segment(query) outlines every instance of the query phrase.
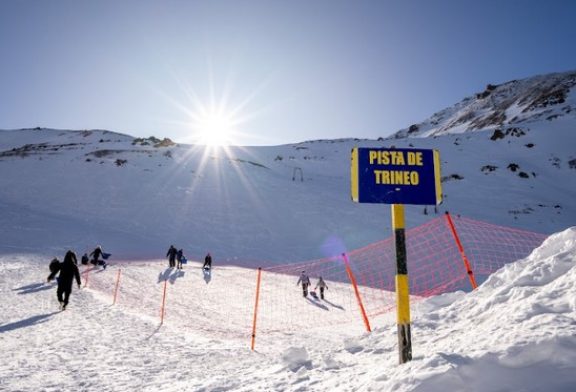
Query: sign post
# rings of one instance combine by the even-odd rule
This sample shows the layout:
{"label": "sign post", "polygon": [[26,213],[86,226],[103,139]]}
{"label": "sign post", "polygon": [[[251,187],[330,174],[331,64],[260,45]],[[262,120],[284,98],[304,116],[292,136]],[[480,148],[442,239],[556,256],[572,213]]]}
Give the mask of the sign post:
{"label": "sign post", "polygon": [[396,276],[397,316],[398,339],[399,351],[399,360],[400,364],[412,360],[411,333],[410,305],[409,298],[409,291],[407,261],[405,236],[404,207],[402,204],[392,204],[391,208],[392,216],[392,224],[394,232],[396,255]]}
{"label": "sign post", "polygon": [[382,148],[353,148],[351,154],[351,194],[354,202],[363,203],[376,203],[391,204],[392,225],[394,232],[396,255],[396,275],[397,321],[400,364],[412,360],[411,327],[409,297],[409,289],[405,229],[404,204],[423,205],[435,205],[440,203],[442,198],[440,175],[440,161],[438,151],[434,150]]}

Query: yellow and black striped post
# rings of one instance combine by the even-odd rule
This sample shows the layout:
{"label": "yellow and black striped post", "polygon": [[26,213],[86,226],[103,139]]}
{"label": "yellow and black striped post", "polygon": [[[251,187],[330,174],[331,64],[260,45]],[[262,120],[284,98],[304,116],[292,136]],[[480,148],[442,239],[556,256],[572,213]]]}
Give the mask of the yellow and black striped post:
{"label": "yellow and black striped post", "polygon": [[397,320],[399,351],[399,362],[402,364],[412,360],[411,330],[408,275],[405,234],[404,204],[391,204],[392,218],[392,224],[394,232],[396,255],[396,283],[397,305]]}

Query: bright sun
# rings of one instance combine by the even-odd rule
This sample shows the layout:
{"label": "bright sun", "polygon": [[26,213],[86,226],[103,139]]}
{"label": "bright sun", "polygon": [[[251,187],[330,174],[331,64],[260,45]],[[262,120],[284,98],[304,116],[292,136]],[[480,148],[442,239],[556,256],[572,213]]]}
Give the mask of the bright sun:
{"label": "bright sun", "polygon": [[235,122],[230,115],[223,113],[211,112],[209,113],[204,113],[196,118],[194,126],[196,129],[199,143],[212,146],[221,146],[230,144],[235,130]]}
{"label": "bright sun", "polygon": [[215,147],[224,147],[237,145],[240,140],[248,136],[242,128],[243,124],[251,120],[256,113],[246,111],[247,107],[256,94],[252,94],[235,102],[228,87],[218,94],[214,82],[210,79],[210,89],[206,94],[200,95],[182,86],[189,100],[185,104],[174,102],[186,115],[187,119],[185,123],[189,131],[186,140],[194,144]]}

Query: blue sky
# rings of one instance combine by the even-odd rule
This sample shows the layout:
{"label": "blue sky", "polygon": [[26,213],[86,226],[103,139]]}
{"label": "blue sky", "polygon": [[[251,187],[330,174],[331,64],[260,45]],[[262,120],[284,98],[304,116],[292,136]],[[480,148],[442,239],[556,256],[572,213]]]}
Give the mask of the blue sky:
{"label": "blue sky", "polygon": [[70,129],[107,129],[138,136],[168,137],[180,142],[195,142],[206,117],[220,117],[232,134],[226,142],[247,145],[272,145],[314,139],[329,139],[347,137],[376,138],[390,134],[482,90],[489,83],[498,83],[539,74],[576,69],[576,1],[439,1],[340,1],[336,0],[290,1],[22,1],[0,1],[0,130],[37,126]]}

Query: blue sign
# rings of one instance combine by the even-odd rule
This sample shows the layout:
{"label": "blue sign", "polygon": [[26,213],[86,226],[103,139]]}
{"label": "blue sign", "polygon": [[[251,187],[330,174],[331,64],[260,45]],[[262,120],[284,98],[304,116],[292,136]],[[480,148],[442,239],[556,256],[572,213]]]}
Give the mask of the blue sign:
{"label": "blue sign", "polygon": [[406,204],[419,205],[435,205],[440,203],[442,199],[442,194],[440,176],[440,159],[438,150],[379,148],[353,148],[351,156],[351,192],[353,201],[360,203]]}

